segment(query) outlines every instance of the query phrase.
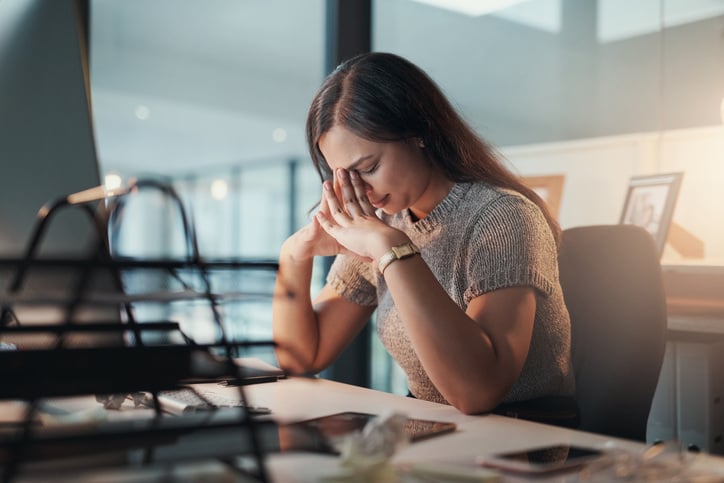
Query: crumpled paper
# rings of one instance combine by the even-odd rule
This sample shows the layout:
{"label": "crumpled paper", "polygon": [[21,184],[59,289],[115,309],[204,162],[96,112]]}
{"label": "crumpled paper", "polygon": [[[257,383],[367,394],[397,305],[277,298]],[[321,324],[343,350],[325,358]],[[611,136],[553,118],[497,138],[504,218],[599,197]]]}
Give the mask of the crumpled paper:
{"label": "crumpled paper", "polygon": [[126,399],[133,399],[134,407],[137,408],[145,405],[147,397],[144,393],[140,393],[125,394],[96,394],[96,401],[103,405],[104,409],[111,410],[120,410],[123,404]]}
{"label": "crumpled paper", "polygon": [[389,462],[396,451],[409,444],[409,437],[404,429],[407,419],[406,415],[394,412],[388,412],[371,419],[360,432],[351,433],[343,438],[340,445],[341,452],[340,459],[341,466],[345,468],[346,472],[329,478],[330,481],[341,482],[346,481],[365,482],[363,481],[386,483],[400,480],[398,470]]}
{"label": "crumpled paper", "polygon": [[587,464],[580,472],[576,481],[593,483],[621,481],[632,482],[652,482],[656,481],[697,482],[706,483],[723,481],[720,474],[707,474],[705,470],[701,471],[692,468],[693,464],[698,457],[697,453],[685,450],[679,441],[673,440],[648,446],[645,450],[638,454],[617,446],[614,442],[609,442],[603,447],[606,451],[606,456]]}

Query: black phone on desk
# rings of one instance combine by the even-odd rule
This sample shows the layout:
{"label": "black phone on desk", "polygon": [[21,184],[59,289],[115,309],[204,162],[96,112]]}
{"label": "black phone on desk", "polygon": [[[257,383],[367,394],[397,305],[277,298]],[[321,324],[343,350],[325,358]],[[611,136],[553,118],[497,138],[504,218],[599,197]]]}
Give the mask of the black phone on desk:
{"label": "black phone on desk", "polygon": [[529,474],[539,474],[576,468],[601,458],[605,456],[605,452],[595,448],[565,444],[552,445],[528,448],[495,454],[485,457],[479,457],[478,462],[484,466],[510,471]]}

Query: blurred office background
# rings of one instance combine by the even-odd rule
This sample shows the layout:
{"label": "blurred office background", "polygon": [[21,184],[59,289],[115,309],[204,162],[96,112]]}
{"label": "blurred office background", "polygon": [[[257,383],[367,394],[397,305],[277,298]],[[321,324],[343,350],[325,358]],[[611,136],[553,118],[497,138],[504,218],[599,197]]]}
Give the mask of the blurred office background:
{"label": "blurred office background", "polygon": [[[522,175],[565,175],[559,215],[562,227],[618,222],[631,176],[680,171],[685,173],[673,220],[705,243],[707,260],[724,260],[724,225],[720,207],[724,205],[724,102],[724,0],[507,0],[472,2],[405,0],[377,0],[360,3],[370,5],[370,49],[401,54],[421,66],[436,80],[477,131],[499,149],[514,170]],[[319,198],[320,184],[305,148],[304,127],[308,104],[329,68],[329,42],[343,40],[347,30],[332,32],[329,9],[338,3],[332,0],[90,0],[90,66],[93,112],[102,173],[112,183],[136,177],[154,177],[174,184],[193,216],[203,257],[275,258],[285,237],[308,221],[308,211]],[[139,256],[184,254],[183,236],[174,217],[155,200],[149,199],[128,208],[124,229],[117,235],[116,248],[125,254]],[[372,387],[406,394],[405,380],[369,332],[368,354],[359,359]],[[262,338],[270,335],[269,307],[260,305],[229,319],[243,333]],[[683,256],[667,246],[663,260],[678,261]],[[322,262],[316,267],[316,284],[320,287],[324,270]]]}

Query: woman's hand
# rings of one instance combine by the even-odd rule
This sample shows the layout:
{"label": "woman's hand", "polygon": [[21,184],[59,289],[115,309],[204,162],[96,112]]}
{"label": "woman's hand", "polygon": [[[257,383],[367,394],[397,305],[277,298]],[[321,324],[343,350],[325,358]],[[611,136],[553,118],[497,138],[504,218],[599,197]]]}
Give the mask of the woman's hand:
{"label": "woman's hand", "polygon": [[[334,256],[341,253],[346,254],[357,255],[339,242],[320,225],[320,219],[332,219],[328,201],[330,197],[324,189],[322,195],[317,216],[313,217],[310,223],[303,227],[291,236],[285,243],[285,251],[290,254],[294,260],[300,261],[318,256]],[[336,192],[341,198],[343,188],[337,176],[333,184],[325,181],[324,186],[328,186],[332,189],[331,198],[337,200]],[[365,212],[375,217],[374,210],[367,199],[363,188],[362,192],[366,203]],[[357,180],[361,183],[358,175]]]}
{"label": "woman's hand", "polygon": [[[316,256],[333,256],[345,252],[344,248],[330,235],[322,228],[316,216],[308,224],[300,229],[287,239],[282,250],[290,254],[294,260],[298,262],[312,258]],[[329,208],[323,195],[320,203],[319,212],[323,212],[328,213]]]}
{"label": "woman's hand", "polygon": [[329,235],[343,248],[342,252],[347,252],[355,255],[367,261],[372,261],[377,259],[392,246],[409,241],[404,233],[387,225],[377,217],[374,208],[369,201],[366,192],[366,187],[363,181],[355,171],[348,172],[343,169],[338,169],[335,174],[335,182],[325,181],[323,185],[322,205],[327,209],[321,209],[316,215],[316,219],[323,230]]}

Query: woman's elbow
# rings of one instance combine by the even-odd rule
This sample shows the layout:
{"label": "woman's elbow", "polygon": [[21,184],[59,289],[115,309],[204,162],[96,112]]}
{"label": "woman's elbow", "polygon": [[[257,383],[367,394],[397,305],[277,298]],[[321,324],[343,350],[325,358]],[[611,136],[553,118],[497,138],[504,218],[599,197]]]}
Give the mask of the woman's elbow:
{"label": "woman's elbow", "polygon": [[313,353],[305,353],[289,348],[282,348],[277,346],[275,353],[280,368],[290,375],[301,375],[306,376],[312,374],[316,374],[324,370],[329,364],[319,360]]}
{"label": "woman's elbow", "polygon": [[310,374],[314,373],[313,361],[313,357],[302,354],[297,351],[292,350],[288,348],[282,348],[278,346],[275,351],[276,358],[280,368],[290,375],[297,375]]}
{"label": "woman's elbow", "polygon": [[467,387],[457,395],[452,395],[447,398],[448,402],[462,413],[468,415],[484,414],[490,412],[496,408],[502,401],[509,388],[508,386],[504,387],[492,387],[489,385],[485,387],[480,386],[476,387]]}
{"label": "woman's elbow", "polygon": [[496,404],[491,404],[487,402],[469,401],[465,400],[461,400],[451,404],[462,413],[466,415],[475,415],[484,414],[489,412],[493,410],[496,406]]}

